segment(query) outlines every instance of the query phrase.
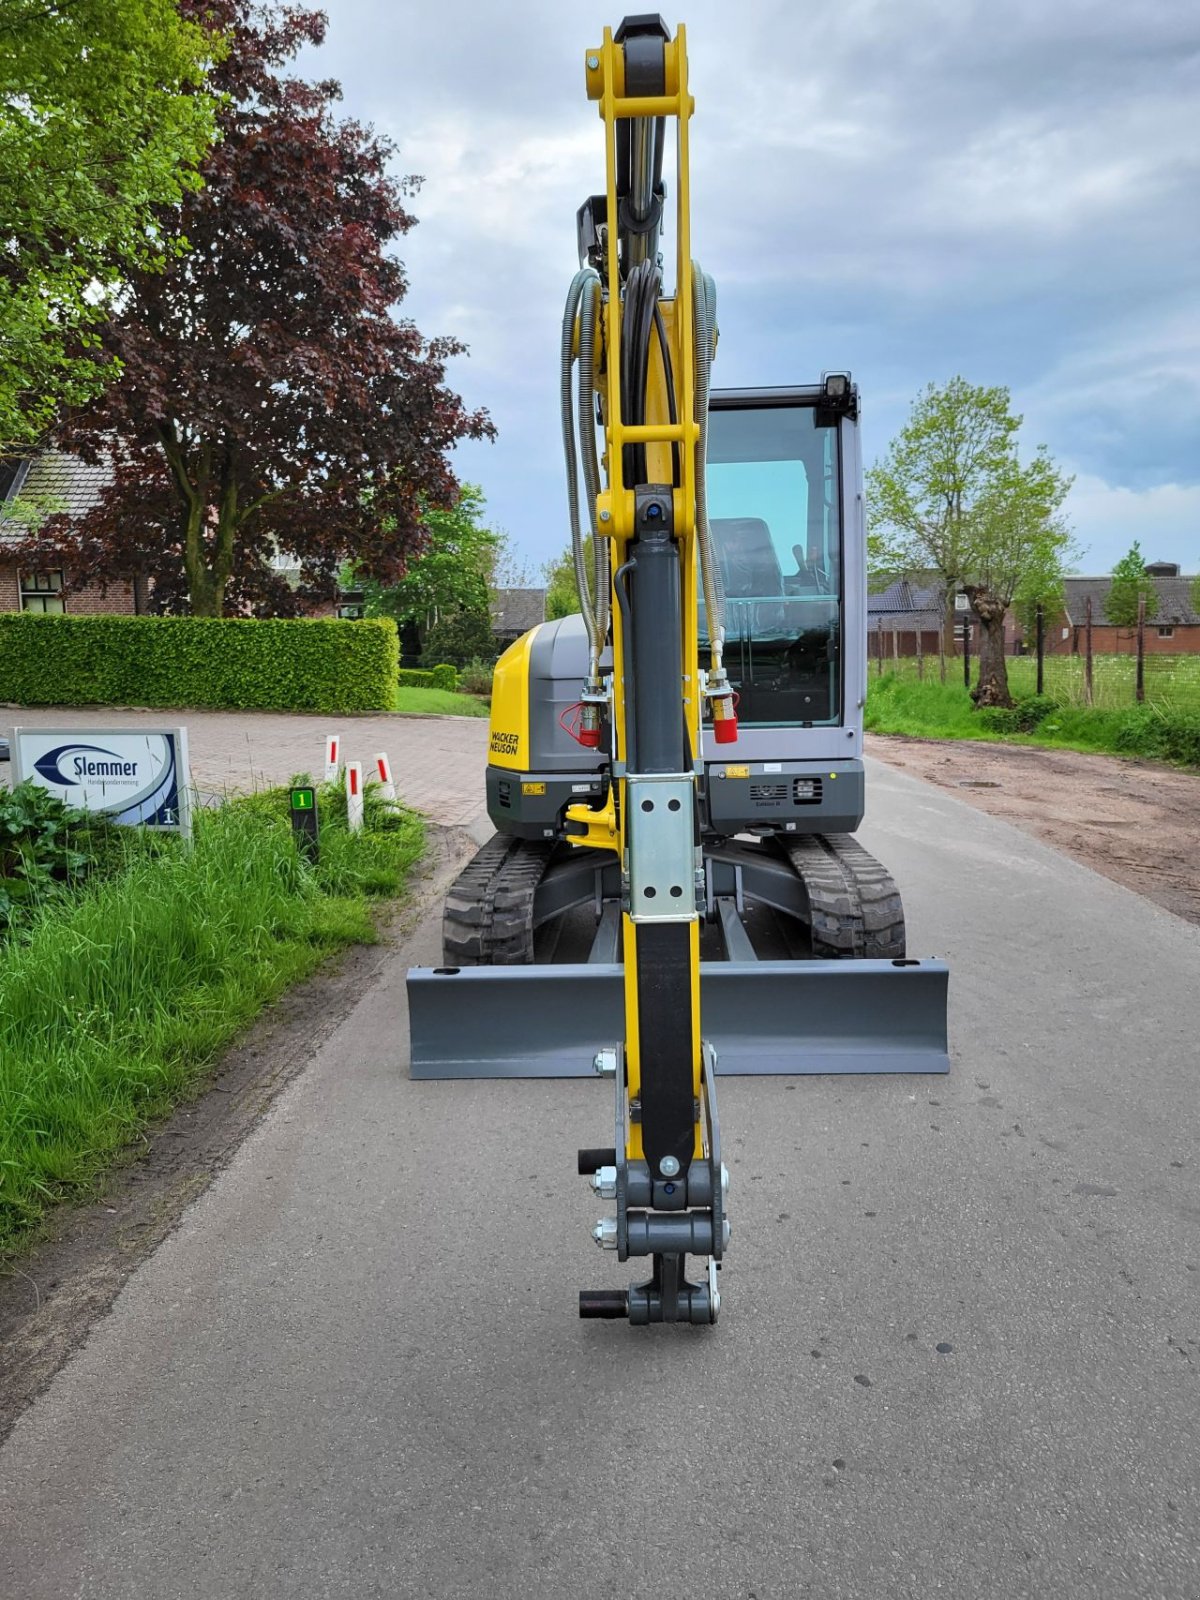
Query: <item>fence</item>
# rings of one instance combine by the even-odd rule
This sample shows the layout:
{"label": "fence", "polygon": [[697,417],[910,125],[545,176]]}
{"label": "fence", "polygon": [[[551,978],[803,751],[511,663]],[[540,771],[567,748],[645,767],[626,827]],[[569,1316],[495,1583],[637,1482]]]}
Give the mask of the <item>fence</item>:
{"label": "fence", "polygon": [[[1010,656],[1006,662],[1010,691],[1016,696],[1043,694],[1063,705],[1118,709],[1139,703],[1200,711],[1200,654],[1170,654],[1147,650],[1143,601],[1137,625],[1130,630],[1128,653],[1097,653],[1092,650],[1092,619],[1090,601],[1084,625],[1078,629],[1077,653],[1063,654],[1047,652],[1044,625],[1037,627],[1033,653]],[[960,677],[966,686],[977,680],[976,654],[969,632],[963,630],[961,656],[940,654],[938,637],[927,632],[892,627],[876,629],[871,640],[875,674],[891,671],[923,679],[929,675],[946,682]]]}

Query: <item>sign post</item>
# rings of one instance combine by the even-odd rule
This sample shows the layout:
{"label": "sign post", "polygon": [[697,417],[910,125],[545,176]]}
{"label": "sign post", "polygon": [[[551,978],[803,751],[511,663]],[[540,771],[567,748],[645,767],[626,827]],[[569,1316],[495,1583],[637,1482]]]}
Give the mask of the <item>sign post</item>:
{"label": "sign post", "polygon": [[111,729],[13,728],[11,757],[14,784],[29,780],[55,795],[67,805],[107,817],[119,823],[177,832],[189,839],[191,831],[191,791],[186,729],[126,728]]}
{"label": "sign post", "polygon": [[319,830],[316,791],[312,785],[304,786],[295,786],[290,789],[290,819],[298,850],[315,866],[319,858]]}

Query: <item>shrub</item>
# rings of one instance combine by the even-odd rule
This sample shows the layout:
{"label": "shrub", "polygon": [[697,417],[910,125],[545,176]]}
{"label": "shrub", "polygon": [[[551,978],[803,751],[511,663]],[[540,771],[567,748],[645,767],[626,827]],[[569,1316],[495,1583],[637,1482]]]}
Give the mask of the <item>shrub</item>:
{"label": "shrub", "polygon": [[213,619],[178,617],[85,617],[25,614],[0,615],[0,700],[22,704],[179,706],[351,712],[391,709],[396,682],[398,645],[395,623],[389,618],[349,623],[335,620]]}
{"label": "shrub", "polygon": [[1057,703],[1047,696],[1034,694],[1017,698],[1013,706],[1009,708],[995,707],[985,708],[978,713],[980,724],[993,733],[1009,734],[1033,732],[1045,718],[1058,709]]}
{"label": "shrub", "polygon": [[441,617],[425,633],[422,649],[424,659],[453,663],[456,667],[474,658],[495,657],[496,644],[489,612],[485,609],[477,611],[468,610]]}
{"label": "shrub", "polygon": [[467,663],[459,675],[459,687],[465,693],[482,696],[490,696],[495,668],[489,663],[478,658]]}
{"label": "shrub", "polygon": [[28,781],[8,790],[0,789],[0,936],[24,924],[37,906],[53,896],[81,883],[96,869],[110,864],[119,849],[112,824],[69,806],[40,786]]}
{"label": "shrub", "polygon": [[453,693],[458,690],[458,673],[454,666],[443,663],[429,668],[400,668],[397,673],[397,683],[399,687],[438,689]]}

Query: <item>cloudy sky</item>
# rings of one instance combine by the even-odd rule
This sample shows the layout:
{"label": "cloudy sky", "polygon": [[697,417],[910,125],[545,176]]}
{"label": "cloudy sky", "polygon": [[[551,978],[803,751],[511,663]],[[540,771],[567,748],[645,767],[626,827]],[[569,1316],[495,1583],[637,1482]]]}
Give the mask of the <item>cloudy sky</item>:
{"label": "cloudy sky", "polygon": [[[1200,569],[1200,8],[1185,0],[741,0],[693,0],[667,23],[687,22],[695,116],[692,125],[693,251],[718,283],[721,341],[713,383],[725,386],[813,381],[823,369],[851,369],[863,392],[866,461],[881,453],[922,385],[954,376],[1010,387],[1029,448],[1043,442],[1076,479],[1068,506],[1087,572],[1105,572],[1137,537],[1145,555]],[[399,144],[398,170],[425,178],[414,208],[421,222],[401,247],[413,285],[404,307],[426,334],[455,333],[471,346],[451,377],[468,402],[491,410],[499,441],[460,449],[455,469],[483,486],[492,519],[538,565],[567,541],[557,395],[557,345],[564,292],[575,267],[575,208],[604,182],[602,126],[583,89],[583,55],[624,13],[583,0],[425,0],[323,0],[330,24],[326,46],[303,59],[305,74],[341,79],[347,112],[375,124]]]}

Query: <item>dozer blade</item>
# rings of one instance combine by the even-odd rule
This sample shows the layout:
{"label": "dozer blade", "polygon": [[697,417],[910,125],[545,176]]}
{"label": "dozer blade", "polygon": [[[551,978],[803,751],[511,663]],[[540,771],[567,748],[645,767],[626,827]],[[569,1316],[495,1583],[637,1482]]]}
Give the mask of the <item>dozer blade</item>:
{"label": "dozer blade", "polygon": [[[797,962],[710,962],[700,966],[705,1037],[715,1046],[719,1072],[728,1075],[807,1075],[845,1073],[946,1073],[949,1068],[947,1033],[948,967],[941,961],[829,960]],[[623,1037],[622,969],[618,964],[580,964],[410,969],[407,980],[411,1049],[411,1075],[414,1079],[592,1077],[596,1049]]]}

